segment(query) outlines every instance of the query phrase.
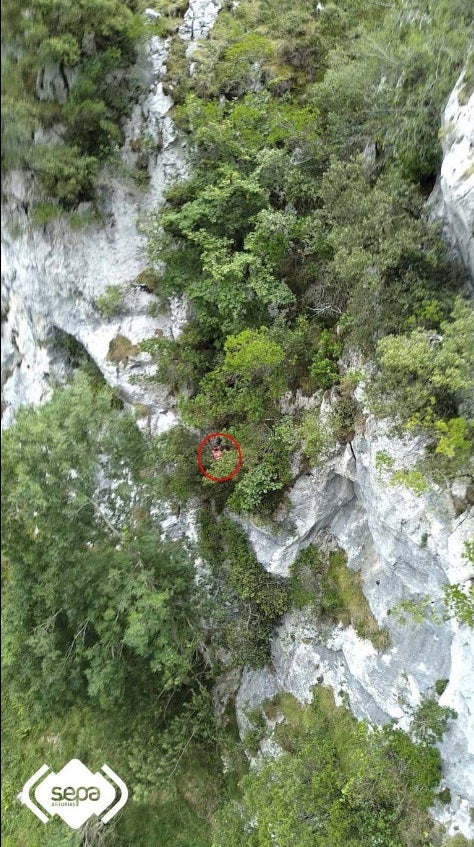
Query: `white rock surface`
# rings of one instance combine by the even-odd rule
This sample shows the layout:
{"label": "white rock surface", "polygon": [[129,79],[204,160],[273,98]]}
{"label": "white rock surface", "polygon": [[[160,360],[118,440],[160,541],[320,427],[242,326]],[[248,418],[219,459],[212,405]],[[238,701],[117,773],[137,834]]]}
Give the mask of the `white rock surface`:
{"label": "white rock surface", "polygon": [[465,265],[468,269],[474,284],[474,107],[474,92],[466,103],[459,103],[459,94],[462,89],[464,73],[462,74],[449,99],[443,115],[441,136],[443,149],[443,158],[440,181],[435,203],[437,213],[445,219]]}
{"label": "white rock surface", "polygon": [[[307,611],[287,614],[272,641],[271,666],[259,671],[245,673],[238,697],[238,712],[242,732],[247,729],[244,711],[280,690],[290,692],[302,702],[309,702],[314,684],[331,685],[339,702],[347,701],[354,715],[380,724],[394,717],[405,730],[409,725],[411,712],[424,694],[432,695],[436,680],[450,679],[440,704],[454,708],[459,717],[450,723],[440,746],[443,760],[443,786],[448,786],[454,796],[448,823],[472,838],[474,828],[465,812],[466,804],[474,804],[474,632],[458,622],[426,619],[421,623],[401,623],[390,611],[401,600],[419,601],[428,596],[433,602],[426,610],[442,608],[443,584],[465,581],[473,571],[463,554],[463,542],[474,535],[474,509],[457,517],[449,495],[437,489],[418,497],[402,486],[390,486],[387,475],[376,468],[377,452],[385,451],[394,459],[394,467],[411,465],[420,454],[421,443],[393,438],[385,424],[369,421],[364,432],[323,467],[297,480],[290,493],[292,529],[273,535],[270,529],[246,523],[248,534],[259,561],[270,571],[285,576],[299,551],[326,531],[347,551],[349,568],[360,570],[364,593],[378,623],[389,631],[391,647],[378,653],[370,641],[359,638],[353,627],[325,629]],[[447,821],[446,810],[434,810]]]}
{"label": "white rock surface", "polygon": [[144,11],[144,15],[150,20],[154,22],[155,22],[161,18],[161,14],[158,12],[151,8],[146,8]]}
{"label": "white rock surface", "polygon": [[218,14],[221,8],[222,4],[219,0],[190,0],[187,11],[185,13],[182,25],[179,30],[179,34],[182,40],[190,42],[186,50],[186,57],[190,58],[198,45],[199,40],[203,39],[213,27]]}
{"label": "white rock surface", "polygon": [[[18,407],[23,404],[44,402],[50,395],[53,385],[64,376],[64,364],[50,344],[53,331],[58,328],[76,338],[92,357],[110,384],[119,387],[125,400],[148,406],[149,412],[145,420],[152,432],[163,432],[175,423],[174,402],[164,387],[153,384],[136,384],[137,376],[150,375],[154,369],[147,354],[137,352],[117,365],[108,359],[110,341],[118,335],[124,336],[134,345],[156,334],[172,338],[178,334],[187,317],[185,304],[173,300],[168,314],[151,318],[147,312],[157,299],[144,291],[130,290],[130,285],[146,266],[146,238],[136,223],[161,205],[166,184],[187,173],[187,153],[185,144],[180,140],[169,114],[173,102],[163,91],[162,79],[165,74],[169,40],[151,36],[137,64],[137,74],[148,91],[135,106],[124,128],[126,140],[122,152],[123,166],[132,167],[137,163],[145,138],[149,184],[146,191],[141,190],[123,173],[107,169],[101,174],[98,189],[104,221],[72,230],[65,216],[40,228],[31,226],[29,214],[34,188],[28,175],[18,172],[9,173],[3,185],[2,228],[2,312],[5,317],[2,328],[3,427],[10,424]],[[188,37],[193,40],[207,34],[220,7],[218,3],[191,2],[187,15],[192,24]],[[118,286],[129,293],[119,317],[104,321],[95,304],[109,286]],[[63,78],[58,68],[50,68],[38,80],[39,96],[53,96],[62,101],[67,91],[55,91]]]}

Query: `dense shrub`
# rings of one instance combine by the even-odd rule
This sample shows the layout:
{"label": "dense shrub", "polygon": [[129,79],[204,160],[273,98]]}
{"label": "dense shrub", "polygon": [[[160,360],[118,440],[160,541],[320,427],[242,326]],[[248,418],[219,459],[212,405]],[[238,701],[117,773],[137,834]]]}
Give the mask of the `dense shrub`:
{"label": "dense shrub", "polygon": [[263,706],[267,715],[280,718],[275,731],[276,740],[286,751],[278,758],[266,758],[241,781],[242,797],[229,802],[218,814],[212,847],[245,847],[265,847],[275,841],[282,847],[344,847],[365,844],[395,847],[429,847],[433,828],[427,809],[432,801],[441,773],[439,751],[426,744],[416,744],[402,731],[388,727],[378,729],[359,723],[343,707],[335,708],[331,691],[317,687],[312,705],[303,707],[288,695],[281,695]]}
{"label": "dense shrub", "polygon": [[288,588],[284,580],[268,573],[258,562],[250,547],[244,532],[227,518],[213,516],[208,512],[201,511],[199,523],[199,551],[211,569],[212,579],[209,586],[211,599],[210,606],[213,621],[219,625],[216,642],[218,648],[226,647],[230,652],[233,664],[244,664],[259,668],[268,659],[271,633],[279,618],[290,608],[291,600]]}
{"label": "dense shrub", "polygon": [[93,156],[84,156],[78,147],[71,147],[64,145],[44,145],[35,147],[30,161],[31,167],[38,177],[41,184],[48,195],[55,197],[67,208],[74,206],[79,201],[89,200],[94,196],[95,181],[98,169],[98,160]]}

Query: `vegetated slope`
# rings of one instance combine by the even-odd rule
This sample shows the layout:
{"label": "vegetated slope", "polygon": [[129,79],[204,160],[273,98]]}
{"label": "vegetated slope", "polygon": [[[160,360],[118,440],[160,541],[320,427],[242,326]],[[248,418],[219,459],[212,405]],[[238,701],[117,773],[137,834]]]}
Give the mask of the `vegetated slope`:
{"label": "vegetated slope", "polygon": [[[443,243],[424,213],[424,202],[440,161],[439,126],[441,109],[465,59],[470,21],[462,3],[459,7],[459,28],[453,24],[452,6],[427,3],[386,7],[348,2],[318,10],[308,3],[293,4],[290,10],[277,2],[252,2],[222,13],[208,41],[194,55],[194,76],[171,89],[182,100],[175,117],[195,141],[195,165],[191,179],[174,187],[150,237],[150,258],[166,260],[166,269],[158,287],[166,293],[184,292],[193,304],[193,319],[177,342],[153,341],[146,348],[157,353],[160,372],[182,396],[181,410],[184,421],[203,430],[226,429],[242,443],[245,456],[243,473],[227,487],[228,504],[237,512],[270,512],[291,476],[288,460],[301,441],[308,459],[314,462],[328,440],[349,440],[359,409],[353,393],[362,376],[346,362],[356,349],[379,366],[369,395],[374,410],[395,415],[402,427],[430,434],[428,473],[445,479],[464,466],[472,444],[472,424],[457,411],[472,387],[472,311],[457,297],[463,274],[447,257]],[[284,390],[308,395],[334,387],[331,425],[322,427],[315,412],[282,412],[280,398]]]}
{"label": "vegetated slope", "polygon": [[132,0],[96,0],[78,3],[33,0],[20,9],[17,2],[3,3],[2,41],[5,46],[2,61],[2,168],[14,167],[32,170],[49,198],[56,199],[66,208],[93,197],[95,179],[101,163],[117,149],[122,140],[120,122],[138,91],[139,79],[130,75],[129,68],[136,55],[136,44],[146,34],[142,18],[137,12],[138,4]]}
{"label": "vegetated slope", "polygon": [[[87,835],[66,833],[62,825],[48,827],[48,845],[96,844],[269,845],[362,845],[413,847],[437,843],[426,810],[435,794],[440,758],[431,745],[450,717],[435,703],[424,723],[435,727],[413,738],[393,730],[369,733],[320,693],[308,712],[284,702],[269,704],[267,717],[282,712],[288,724],[277,737],[286,755],[236,783],[247,767],[232,723],[232,705],[216,719],[210,692],[225,663],[230,691],[233,667],[265,660],[273,622],[294,602],[287,585],[262,571],[240,531],[220,514],[227,503],[236,511],[269,514],[291,477],[290,457],[301,441],[308,461],[315,462],[329,439],[348,440],[360,411],[352,392],[361,375],[345,373],[340,361],[345,349],[359,347],[368,358],[378,354],[383,375],[373,398],[374,407],[402,409],[402,424],[430,431],[432,448],[426,473],[447,476],[464,464],[470,445],[469,423],[457,410],[469,387],[470,311],[454,296],[460,279],[437,235],[422,217],[423,199],[437,167],[439,111],[462,66],[469,25],[465,4],[410,3],[410,10],[348,2],[320,10],[310,3],[242,2],[233,10],[225,8],[208,43],[194,54],[195,75],[187,81],[178,44],[168,83],[182,103],[175,115],[196,142],[195,165],[190,182],[174,187],[151,242],[151,257],[167,260],[161,292],[185,291],[194,308],[194,319],[177,342],[150,342],[175,390],[182,391],[183,420],[203,430],[225,428],[242,442],[246,464],[237,482],[205,487],[195,467],[195,439],[184,429],[175,429],[157,445],[139,433],[110,391],[82,378],[42,409],[22,414],[5,441],[6,667],[9,690],[6,754],[11,770],[6,787],[6,844],[44,845],[45,829],[13,800],[22,783],[43,759],[54,767],[75,755],[93,767],[105,760],[127,781],[133,795],[120,820],[103,832],[92,825]],[[207,513],[200,520],[200,549],[212,570],[202,596],[195,584],[189,558],[179,544],[161,542],[156,520],[156,500],[165,496],[178,506],[191,495],[199,495]],[[329,428],[314,413],[282,413],[279,398],[283,392],[322,393],[332,387],[336,396]]]}

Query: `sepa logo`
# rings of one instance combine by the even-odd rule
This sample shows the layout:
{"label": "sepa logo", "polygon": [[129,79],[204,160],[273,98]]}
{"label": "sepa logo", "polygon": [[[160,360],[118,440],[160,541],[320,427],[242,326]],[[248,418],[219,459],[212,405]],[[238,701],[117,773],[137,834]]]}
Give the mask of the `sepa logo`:
{"label": "sepa logo", "polygon": [[[32,811],[42,822],[46,823],[57,814],[73,829],[78,829],[94,814],[104,823],[108,823],[127,802],[128,792],[126,785],[105,763],[100,770],[110,779],[105,778],[100,772],[93,773],[77,759],[73,759],[56,774],[47,765],[43,765],[26,783],[17,798]],[[32,800],[30,794],[34,786],[34,797],[41,809]]]}

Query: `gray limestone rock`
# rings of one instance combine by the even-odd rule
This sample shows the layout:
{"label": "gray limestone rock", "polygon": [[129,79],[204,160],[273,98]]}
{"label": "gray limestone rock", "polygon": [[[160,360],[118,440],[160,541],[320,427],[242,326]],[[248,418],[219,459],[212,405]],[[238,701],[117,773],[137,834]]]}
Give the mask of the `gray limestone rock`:
{"label": "gray limestone rock", "polygon": [[[451,722],[440,746],[443,759],[443,786],[449,787],[453,796],[449,826],[459,826],[466,835],[473,835],[473,827],[465,813],[466,805],[474,803],[474,632],[454,620],[439,620],[429,612],[441,608],[445,583],[464,583],[473,571],[463,554],[463,543],[474,535],[474,509],[457,516],[449,493],[434,489],[418,497],[400,485],[390,485],[388,476],[377,465],[377,454],[382,451],[392,456],[394,468],[410,466],[421,454],[423,443],[416,440],[394,438],[387,423],[369,419],[363,432],[322,467],[297,480],[289,494],[292,505],[289,516],[292,527],[277,533],[248,521],[244,525],[258,559],[268,570],[286,577],[299,551],[313,541],[321,542],[321,531],[330,534],[347,553],[349,567],[361,572],[363,590],[375,619],[389,632],[390,646],[378,652],[369,640],[360,638],[352,627],[325,627],[308,612],[294,612],[285,616],[272,642],[271,666],[244,674],[238,698],[238,709],[242,713],[248,703],[253,708],[269,696],[269,691],[287,691],[303,702],[309,702],[313,685],[324,684],[333,687],[337,702],[347,702],[355,715],[380,724],[392,718],[408,729],[412,712],[423,696],[432,696],[437,679],[450,679],[440,704],[454,708],[459,717]],[[391,611],[402,599],[425,603],[426,618],[418,624],[408,616],[405,624]],[[445,820],[446,810],[433,811]]]}
{"label": "gray limestone rock", "polygon": [[441,136],[443,151],[441,174],[431,202],[433,216],[443,219],[448,228],[447,234],[455,244],[464,263],[470,274],[471,280],[474,284],[474,92],[465,103],[462,93],[464,74],[463,72],[450,96],[443,114]]}
{"label": "gray limestone rock", "polygon": [[197,46],[197,42],[205,37],[212,28],[222,5],[221,0],[190,0],[189,4],[184,16],[183,22],[179,29],[179,35],[182,40],[190,42],[187,48],[186,53],[187,58],[191,57]]}
{"label": "gray limestone rock", "polygon": [[38,73],[36,84],[36,95],[39,100],[43,101],[47,100],[51,101],[55,101],[62,104],[66,102],[69,93],[76,79],[78,72],[77,68],[69,68],[60,63],[51,63],[42,67]]}

